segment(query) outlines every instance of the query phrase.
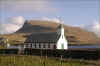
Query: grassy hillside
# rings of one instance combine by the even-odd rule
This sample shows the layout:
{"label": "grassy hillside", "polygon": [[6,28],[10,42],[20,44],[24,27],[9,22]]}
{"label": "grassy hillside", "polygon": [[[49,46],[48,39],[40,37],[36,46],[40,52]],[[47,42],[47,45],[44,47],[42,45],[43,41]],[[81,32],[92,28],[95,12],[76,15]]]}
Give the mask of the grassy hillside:
{"label": "grassy hillside", "polygon": [[[9,41],[9,43],[13,44],[24,43],[24,42],[28,35],[29,35],[34,32],[52,32],[57,31],[57,27],[60,25],[58,23],[47,21],[33,20],[29,20],[31,21],[26,21],[23,27],[15,33],[7,35],[0,35],[0,37],[3,37],[8,39]],[[100,44],[100,38],[96,38],[98,37],[94,34],[95,33],[89,32],[78,27],[73,27],[68,25],[64,25],[65,30],[65,34],[67,39],[70,45],[71,44]]]}

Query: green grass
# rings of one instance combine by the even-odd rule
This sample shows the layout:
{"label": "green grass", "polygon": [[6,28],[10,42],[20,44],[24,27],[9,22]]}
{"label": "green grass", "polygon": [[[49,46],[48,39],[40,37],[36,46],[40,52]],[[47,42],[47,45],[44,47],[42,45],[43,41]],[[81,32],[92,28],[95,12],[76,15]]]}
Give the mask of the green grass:
{"label": "green grass", "polygon": [[[1,57],[0,55],[0,66],[57,66],[61,66],[61,60],[60,59],[52,58],[46,58],[44,57],[45,58],[40,58],[40,56],[26,56],[16,55],[18,56],[12,55],[7,55],[9,56],[5,55],[7,56],[2,55]],[[63,60],[62,65],[63,66],[94,66],[94,64],[92,63],[81,62],[78,60],[65,60],[67,59]],[[95,66],[100,66],[99,64],[95,64]],[[98,62],[100,62],[99,60]],[[45,64],[46,65],[44,65],[44,64]]]}

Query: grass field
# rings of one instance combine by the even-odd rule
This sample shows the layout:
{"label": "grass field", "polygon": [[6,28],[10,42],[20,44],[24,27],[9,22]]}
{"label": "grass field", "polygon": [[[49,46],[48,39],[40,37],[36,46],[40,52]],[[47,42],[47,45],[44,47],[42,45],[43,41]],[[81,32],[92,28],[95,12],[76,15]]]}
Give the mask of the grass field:
{"label": "grass field", "polygon": [[0,66],[100,66],[100,62],[99,64],[100,60],[96,61],[88,60],[84,60],[80,59],[82,60],[77,59],[79,60],[75,59],[71,60],[72,59],[62,59],[62,62],[60,59],[56,58],[50,58],[42,57],[42,58],[39,56],[27,56],[23,55],[25,56],[19,55],[0,55]]}

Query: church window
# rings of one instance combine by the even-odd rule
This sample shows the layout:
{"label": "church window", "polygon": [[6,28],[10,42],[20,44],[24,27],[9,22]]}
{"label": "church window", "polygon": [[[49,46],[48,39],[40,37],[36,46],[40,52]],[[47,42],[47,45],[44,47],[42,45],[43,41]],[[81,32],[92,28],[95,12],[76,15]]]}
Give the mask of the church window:
{"label": "church window", "polygon": [[50,42],[48,45],[48,48],[50,48]]}
{"label": "church window", "polygon": [[44,43],[43,48],[45,48],[45,44]]}
{"label": "church window", "polygon": [[56,45],[54,45],[54,49],[56,49]]}
{"label": "church window", "polygon": [[64,49],[64,44],[63,45],[62,43],[61,48]]}
{"label": "church window", "polygon": [[35,49],[36,47],[36,42],[35,44]]}
{"label": "church window", "polygon": [[39,43],[39,48],[41,48],[41,45]]}
{"label": "church window", "polygon": [[63,35],[62,38],[63,40]]}
{"label": "church window", "polygon": [[32,49],[32,45],[31,43],[31,47]]}

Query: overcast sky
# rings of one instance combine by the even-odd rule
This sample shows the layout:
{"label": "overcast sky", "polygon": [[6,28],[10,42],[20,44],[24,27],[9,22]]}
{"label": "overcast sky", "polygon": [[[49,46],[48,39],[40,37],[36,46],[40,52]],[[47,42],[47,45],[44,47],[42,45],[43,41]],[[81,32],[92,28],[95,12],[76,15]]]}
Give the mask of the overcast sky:
{"label": "overcast sky", "polygon": [[87,24],[91,22],[96,21],[98,20],[100,15],[98,14],[100,14],[99,11],[100,11],[99,8],[100,4],[99,0],[0,0],[0,22],[2,22],[2,23],[6,21],[8,18],[13,17],[22,16],[26,19],[32,19],[44,17],[53,18],[57,18],[55,17],[60,16],[62,20],[64,20],[65,25],[66,24],[77,25],[83,24]]}

